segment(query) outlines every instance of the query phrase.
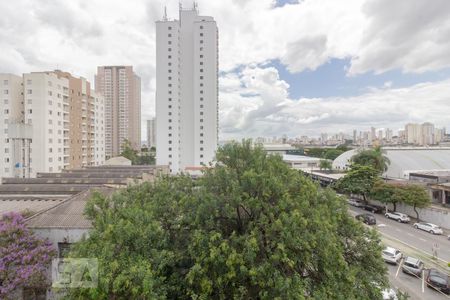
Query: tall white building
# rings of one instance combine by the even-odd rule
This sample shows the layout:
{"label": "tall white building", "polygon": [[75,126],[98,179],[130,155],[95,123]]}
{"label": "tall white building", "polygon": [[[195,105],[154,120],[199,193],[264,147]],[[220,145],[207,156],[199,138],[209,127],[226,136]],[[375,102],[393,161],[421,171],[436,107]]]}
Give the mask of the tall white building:
{"label": "tall white building", "polygon": [[180,5],[179,20],[169,20],[165,15],[162,21],[156,21],[156,107],[157,147],[156,160],[158,165],[169,165],[171,173],[177,173],[185,170],[190,167],[195,167],[207,164],[213,160],[217,149],[218,139],[218,31],[216,23],[212,17],[199,16],[196,6],[192,9],[183,9]]}
{"label": "tall white building", "polygon": [[151,147],[156,147],[156,122],[154,118],[152,119],[147,120],[147,146],[150,150]]}
{"label": "tall white building", "polygon": [[67,73],[58,71],[34,72],[25,74],[21,77],[9,74],[0,74],[0,90],[2,90],[4,108],[0,116],[1,139],[0,144],[0,173],[0,177],[35,177],[37,172],[57,172],[66,169],[103,164],[105,159],[104,134],[104,108],[103,97],[91,90],[88,82],[83,78],[76,78]]}

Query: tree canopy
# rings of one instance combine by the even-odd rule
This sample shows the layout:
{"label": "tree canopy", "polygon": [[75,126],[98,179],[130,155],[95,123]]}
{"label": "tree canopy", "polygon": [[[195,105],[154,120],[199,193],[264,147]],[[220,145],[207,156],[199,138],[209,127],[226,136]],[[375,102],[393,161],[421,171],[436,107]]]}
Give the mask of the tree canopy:
{"label": "tree canopy", "polygon": [[370,166],[364,165],[352,164],[350,168],[346,175],[335,182],[334,187],[336,190],[346,193],[357,194],[363,196],[364,200],[367,201],[367,197],[371,192],[375,184],[378,180],[378,171]]}
{"label": "tree canopy", "polygon": [[142,151],[140,152],[132,148],[131,143],[127,140],[125,140],[123,146],[123,150],[121,154],[120,155],[130,160],[131,160],[132,164],[135,165],[151,165],[155,164],[155,160],[154,153],[151,153],[147,151],[145,152]]}
{"label": "tree canopy", "polygon": [[385,268],[381,258],[381,246],[376,231],[366,229],[348,214],[345,202],[329,189],[323,189],[285,164],[279,156],[268,155],[259,147],[253,147],[249,141],[224,145],[216,154],[217,165],[205,171],[204,176],[195,181],[185,176],[163,177],[153,182],[131,187],[109,198],[97,194],[87,205],[86,214],[93,222],[93,229],[88,238],[74,246],[71,255],[80,257],[97,257],[99,261],[99,285],[97,289],[73,289],[68,297],[95,299],[123,298],[128,299],[369,299],[381,298],[380,289],[386,285]]}
{"label": "tree canopy", "polygon": [[34,236],[32,232],[26,227],[22,215],[15,213],[7,213],[0,220],[0,299],[15,299],[14,292],[22,288],[47,288],[49,284],[46,275],[52,259],[56,255],[56,251],[52,246],[50,242]]}
{"label": "tree canopy", "polygon": [[385,154],[385,153],[380,146],[378,146],[372,149],[364,150],[360,151],[352,157],[352,163],[365,166],[371,166],[381,174],[385,172],[388,168],[390,161]]}
{"label": "tree canopy", "polygon": [[325,160],[320,160],[319,167],[322,171],[322,169],[327,170],[331,170],[332,168],[332,164],[330,160],[323,159]]}

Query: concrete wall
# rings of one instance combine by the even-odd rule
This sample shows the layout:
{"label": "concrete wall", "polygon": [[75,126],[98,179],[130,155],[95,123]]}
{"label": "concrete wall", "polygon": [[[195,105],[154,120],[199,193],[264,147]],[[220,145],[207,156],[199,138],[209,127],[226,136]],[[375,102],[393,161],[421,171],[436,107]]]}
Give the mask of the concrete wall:
{"label": "concrete wall", "polygon": [[[432,207],[422,208],[424,209],[417,208],[420,220],[432,223],[442,227],[446,229],[450,229],[450,210],[444,208]],[[398,203],[396,207],[398,212],[404,213],[416,219],[416,214],[412,206],[409,206],[402,203]],[[371,200],[370,202],[375,204],[385,206],[381,202]],[[388,207],[389,210],[393,210],[393,205],[389,204]]]}
{"label": "concrete wall", "polygon": [[32,231],[38,236],[42,238],[48,238],[52,243],[55,248],[58,249],[58,243],[74,243],[79,241],[84,234],[87,238],[89,229],[82,229],[74,228],[76,229],[42,228],[31,228]]}

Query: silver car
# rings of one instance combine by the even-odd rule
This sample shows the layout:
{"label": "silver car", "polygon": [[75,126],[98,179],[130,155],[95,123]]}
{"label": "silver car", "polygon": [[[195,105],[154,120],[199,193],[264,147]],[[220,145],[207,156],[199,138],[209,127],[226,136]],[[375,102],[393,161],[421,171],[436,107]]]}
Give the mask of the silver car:
{"label": "silver car", "polygon": [[424,263],[420,260],[416,258],[412,257],[406,257],[404,260],[402,267],[402,272],[413,275],[417,277],[421,277],[422,276],[422,272],[424,269]]}
{"label": "silver car", "polygon": [[399,222],[408,223],[410,220],[410,218],[405,214],[397,212],[387,212],[385,215],[385,217],[395,220]]}
{"label": "silver car", "polygon": [[438,226],[434,224],[430,223],[422,222],[418,222],[418,223],[413,224],[414,228],[423,230],[428,232],[432,234],[443,234],[443,230]]}

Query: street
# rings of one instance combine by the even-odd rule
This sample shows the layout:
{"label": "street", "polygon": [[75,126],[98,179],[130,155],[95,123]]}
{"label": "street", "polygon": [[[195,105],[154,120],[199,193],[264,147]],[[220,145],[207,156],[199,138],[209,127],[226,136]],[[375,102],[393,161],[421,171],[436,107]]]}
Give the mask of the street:
{"label": "street", "polygon": [[[377,220],[377,228],[381,234],[400,240],[402,242],[420,250],[425,253],[431,255],[433,243],[438,245],[438,257],[444,261],[449,262],[450,260],[450,242],[445,235],[434,235],[424,231],[413,228],[413,221],[408,224],[400,223],[385,217],[384,214],[373,214]],[[350,206],[350,211],[353,216],[361,213],[371,213],[362,209]]]}
{"label": "street", "polygon": [[[440,258],[440,265],[445,265],[444,261],[446,262],[450,261],[450,243],[445,236],[432,235],[424,231],[419,230],[412,227],[413,223],[407,224],[403,224],[387,218],[382,214],[373,214],[377,220],[377,225],[372,227],[377,229],[380,233],[383,239],[384,243],[401,250],[404,254],[406,249],[414,254],[409,254],[421,259],[426,258],[430,260],[433,244],[438,244],[438,258]],[[399,289],[404,292],[407,292],[411,300],[419,300],[424,299],[437,300],[439,299],[446,300],[450,299],[450,296],[446,296],[432,289],[426,287],[422,293],[422,284],[421,280],[412,276],[405,274],[400,270],[396,278],[398,266],[387,264],[388,274],[389,281],[392,287]],[[354,216],[361,213],[369,213],[366,211],[355,207],[349,206],[349,213]]]}

